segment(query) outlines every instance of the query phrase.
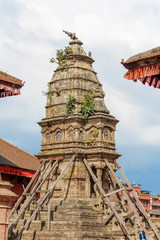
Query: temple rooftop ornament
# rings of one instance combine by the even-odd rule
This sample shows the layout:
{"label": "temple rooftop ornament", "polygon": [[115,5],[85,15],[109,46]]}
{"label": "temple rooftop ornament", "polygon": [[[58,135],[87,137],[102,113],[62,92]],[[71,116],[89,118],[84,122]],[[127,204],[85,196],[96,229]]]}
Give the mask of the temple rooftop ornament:
{"label": "temple rooftop ornament", "polygon": [[72,40],[79,39],[77,38],[75,33],[73,33],[63,30],[63,32],[69,36]]}
{"label": "temple rooftop ornament", "polygon": [[122,59],[121,63],[128,71],[124,76],[126,79],[135,81],[140,80],[144,85],[146,82],[150,85],[148,86],[152,86],[155,88],[159,88],[160,90],[160,47],[157,47],[152,49],[135,55],[129,58],[126,62]]}
{"label": "temple rooftop ornament", "polygon": [[73,33],[63,30],[64,33],[68,35],[71,39],[72,41],[69,42],[70,45],[76,44],[81,45],[84,43],[82,42],[77,38],[75,33]]}

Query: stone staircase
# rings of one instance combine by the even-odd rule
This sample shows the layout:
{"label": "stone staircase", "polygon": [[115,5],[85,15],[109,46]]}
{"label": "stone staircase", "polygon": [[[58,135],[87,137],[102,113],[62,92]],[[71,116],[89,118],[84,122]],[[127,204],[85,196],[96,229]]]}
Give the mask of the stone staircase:
{"label": "stone staircase", "polygon": [[[50,229],[49,231],[47,226],[48,212],[48,208],[45,204],[42,209],[36,218],[31,223],[28,228],[23,233],[21,240],[27,240],[31,239],[36,240],[73,240],[89,240],[93,239],[97,240],[106,239],[119,239],[123,235],[119,228],[115,229],[113,237],[113,227],[111,222],[106,226],[104,223],[104,216],[105,218],[104,210],[97,201],[86,200],[76,199],[77,200],[55,201],[56,200],[51,201],[51,216]],[[35,209],[35,205],[31,205],[30,210],[25,213],[24,218],[19,221],[15,230],[13,230],[12,234],[9,238],[9,240],[15,240],[16,236],[20,229],[22,229],[26,221],[30,216],[31,212]],[[13,218],[16,216],[13,216],[10,222],[13,222]]]}

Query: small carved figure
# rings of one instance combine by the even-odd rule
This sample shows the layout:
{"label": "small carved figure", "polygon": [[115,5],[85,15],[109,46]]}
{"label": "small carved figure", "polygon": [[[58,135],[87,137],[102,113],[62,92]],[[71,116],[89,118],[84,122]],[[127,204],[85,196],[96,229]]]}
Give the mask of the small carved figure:
{"label": "small carved figure", "polygon": [[104,207],[102,195],[101,197],[98,202],[99,203],[97,203],[93,205],[93,210],[96,211],[100,211],[104,210]]}
{"label": "small carved figure", "polygon": [[103,131],[103,136],[105,140],[109,138],[109,131],[106,127]]}
{"label": "small carved figure", "polygon": [[90,58],[92,54],[91,55],[91,51],[90,52],[89,50],[88,55]]}
{"label": "small carved figure", "polygon": [[77,39],[76,35],[77,34],[73,33],[63,30],[64,33],[66,34],[73,40]]}
{"label": "small carved figure", "polygon": [[51,134],[48,130],[45,135],[47,141],[50,141],[51,135]]}

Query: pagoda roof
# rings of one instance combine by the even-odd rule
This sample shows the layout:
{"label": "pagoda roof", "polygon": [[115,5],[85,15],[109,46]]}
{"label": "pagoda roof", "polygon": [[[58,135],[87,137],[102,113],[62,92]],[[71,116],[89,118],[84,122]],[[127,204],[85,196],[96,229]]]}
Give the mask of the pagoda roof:
{"label": "pagoda roof", "polygon": [[[39,160],[35,157],[24,151],[5,141],[1,139],[0,140],[0,170],[6,172],[8,168],[24,170],[31,172],[35,172],[39,166]],[[17,173],[19,173],[19,171],[17,171]],[[16,173],[16,171],[14,172]],[[10,173],[12,173],[11,171]],[[16,174],[18,175],[20,174]],[[24,175],[23,173],[22,175]]]}
{"label": "pagoda roof", "polygon": [[20,88],[25,84],[21,82],[23,81],[19,79],[8,74],[4,72],[0,71],[0,98],[8,96],[19,95],[20,93]]}
{"label": "pagoda roof", "polygon": [[160,62],[160,46],[155,48],[154,48],[144,52],[142,52],[138,54],[131,56],[133,57],[128,58],[126,62],[124,62],[123,58],[121,63],[123,64],[123,66],[129,70],[130,69],[132,69],[136,67],[140,67],[145,66],[151,64]]}
{"label": "pagoda roof", "polygon": [[157,47],[152,49],[135,55],[129,58],[126,62],[122,59],[122,62],[121,62],[126,69],[128,69],[128,71],[129,72],[125,73],[124,78],[135,81],[140,80],[144,85],[146,82],[150,85],[148,86],[152,86],[155,88],[159,88],[160,90],[160,47]]}

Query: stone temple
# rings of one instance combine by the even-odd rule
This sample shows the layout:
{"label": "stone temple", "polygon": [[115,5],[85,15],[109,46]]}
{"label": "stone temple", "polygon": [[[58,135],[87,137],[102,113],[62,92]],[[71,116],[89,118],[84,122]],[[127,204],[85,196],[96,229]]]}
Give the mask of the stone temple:
{"label": "stone temple", "polygon": [[[92,66],[93,60],[91,56],[87,56],[82,46],[83,43],[79,39],[75,39],[69,42],[72,53],[65,56],[66,60],[67,60],[66,67],[58,66],[49,84],[49,88],[52,94],[47,98],[46,113],[46,117],[38,124],[41,126],[42,138],[42,143],[41,152],[37,156],[42,162],[57,157],[63,157],[63,161],[59,163],[58,172],[53,175],[52,180],[54,181],[57,174],[61,172],[68,161],[72,157],[74,153],[77,153],[76,160],[73,166],[70,166],[70,170],[65,175],[63,179],[55,189],[55,198],[61,198],[74,199],[81,198],[83,199],[94,198],[96,193],[92,187],[89,176],[82,162],[82,158],[86,158],[95,172],[103,187],[107,190],[110,188],[107,178],[104,160],[105,157],[113,163],[114,159],[118,158],[119,154],[116,152],[115,145],[115,133],[117,121],[109,112],[105,105],[104,100],[105,95],[102,88],[102,84],[98,80],[97,75]],[[81,105],[84,100],[84,95],[87,94],[93,96],[93,102],[95,110],[91,117],[85,118],[84,117],[81,112]],[[69,94],[75,97],[75,104],[72,115],[66,116],[67,112],[66,105]],[[69,186],[69,178],[71,182]]]}
{"label": "stone temple", "polygon": [[[121,155],[116,151],[115,142],[115,132],[118,121],[111,115],[104,102],[104,91],[95,71],[92,66],[94,61],[91,56],[91,52],[87,55],[82,46],[83,43],[73,34],[66,32],[72,39],[65,51],[57,52],[57,57],[58,65],[51,80],[48,85],[46,112],[46,116],[38,123],[41,127],[42,138],[41,151],[36,155],[44,166],[49,162],[54,163],[57,158],[59,162],[52,172],[49,166],[44,175],[49,173],[38,193],[37,198],[45,196],[45,195],[64,170],[66,165],[74,155],[75,158],[56,185],[49,200],[44,203],[30,223],[25,229],[18,239],[27,240],[59,240],[63,239],[86,240],[119,239],[123,238],[128,239],[135,239],[135,232],[132,237],[125,238],[122,229],[108,207],[103,202],[102,195],[97,186],[91,177],[83,161],[85,158],[97,178],[100,185],[106,193],[113,191],[114,185],[104,160],[106,158],[115,172],[115,160]],[[15,239],[31,215],[37,207],[35,198],[31,203],[16,226],[12,231],[9,239]],[[120,213],[122,207],[115,196],[110,196],[113,205]],[[128,222],[130,230],[135,225]],[[108,220],[113,219],[108,223],[105,216],[110,216]],[[15,213],[11,219],[11,223],[16,217]]]}

